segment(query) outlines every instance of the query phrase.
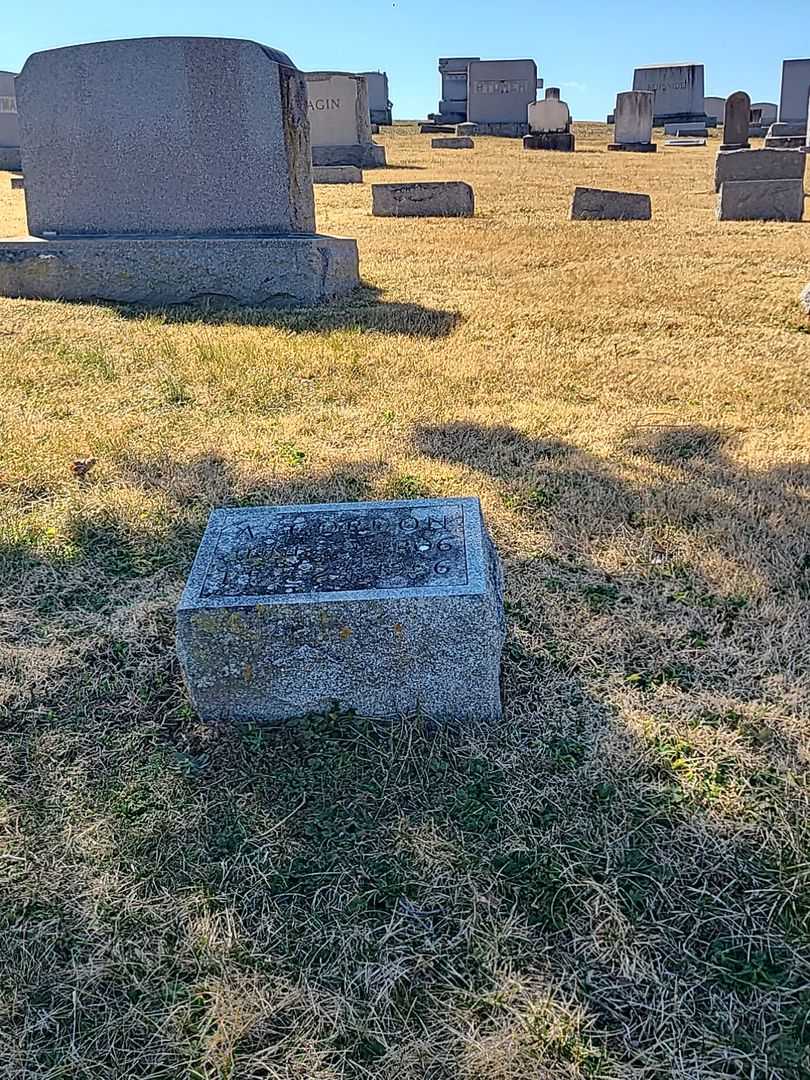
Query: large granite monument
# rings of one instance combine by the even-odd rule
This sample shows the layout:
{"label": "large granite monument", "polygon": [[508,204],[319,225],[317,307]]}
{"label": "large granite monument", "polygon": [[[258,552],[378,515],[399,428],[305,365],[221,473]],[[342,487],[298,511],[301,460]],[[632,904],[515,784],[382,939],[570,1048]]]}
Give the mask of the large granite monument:
{"label": "large granite monument", "polygon": [[340,72],[306,72],[313,165],[354,165],[360,168],[372,168],[386,165],[385,148],[374,143],[372,139],[367,80],[365,76]]}
{"label": "large granite monument", "polygon": [[349,291],[359,284],[356,241],[316,235],[305,80],[286,55],[250,41],[208,38],[154,38],[87,44],[33,54],[16,80],[30,237],[0,242],[0,295],[36,298],[95,299],[165,305],[212,297],[256,305],[312,304]]}
{"label": "large granite monument", "polygon": [[389,717],[421,711],[442,721],[492,720],[500,715],[499,673],[504,634],[502,570],[475,498],[391,502],[226,509],[213,511],[177,611],[177,649],[193,705],[203,720],[285,720],[338,705],[369,716]]}
{"label": "large granite monument", "polygon": [[468,82],[468,71],[470,63],[479,59],[478,57],[448,57],[439,59],[438,66],[441,83],[441,95],[438,112],[429,115],[428,119],[440,124],[454,124],[467,122]]}
{"label": "large granite monument", "polygon": [[20,138],[15,89],[15,76],[12,72],[0,71],[0,170],[19,171],[21,167]]}
{"label": "large granite monument", "polygon": [[477,125],[479,134],[519,137],[529,134],[528,106],[536,101],[538,84],[536,62],[529,59],[513,60],[477,60],[470,63],[468,73],[467,120]]}
{"label": "large granite monument", "polygon": [[704,110],[706,114],[708,126],[718,126],[724,124],[726,98],[717,96],[706,96],[704,99]]}
{"label": "large granite monument", "polygon": [[704,84],[704,65],[695,63],[675,63],[639,67],[634,70],[633,90],[653,92],[655,96],[653,125],[658,126],[675,123],[706,123]]}
{"label": "large granite monument", "polygon": [[393,122],[392,113],[393,105],[389,98],[389,89],[388,78],[386,72],[373,71],[358,73],[367,80],[370,120],[372,125],[391,126]]}
{"label": "large granite monument", "polygon": [[545,96],[543,100],[530,103],[528,107],[528,116],[529,134],[523,138],[524,149],[571,152],[575,151],[575,138],[571,130],[571,115],[567,103],[561,100],[559,88],[550,87],[545,90]]}
{"label": "large granite monument", "polygon": [[657,146],[652,141],[654,94],[649,91],[630,91],[617,94],[614,116],[614,142],[608,145],[608,150],[615,151],[644,152],[657,152]]}

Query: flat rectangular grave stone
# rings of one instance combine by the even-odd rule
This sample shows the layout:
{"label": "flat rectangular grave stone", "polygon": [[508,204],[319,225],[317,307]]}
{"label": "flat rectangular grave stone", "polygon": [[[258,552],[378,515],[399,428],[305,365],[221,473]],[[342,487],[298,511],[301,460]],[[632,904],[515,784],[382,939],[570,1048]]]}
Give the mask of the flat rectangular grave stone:
{"label": "flat rectangular grave stone", "polygon": [[691,137],[685,137],[681,138],[675,138],[666,140],[665,145],[670,147],[691,148],[705,147],[708,144],[706,139]]}
{"label": "flat rectangular grave stone", "polygon": [[351,165],[343,166],[313,166],[312,172],[314,184],[347,184],[363,182],[363,173],[359,167]]}
{"label": "flat rectangular grave stone", "polygon": [[717,214],[718,220],[745,221],[773,221],[800,222],[804,217],[804,185],[801,179],[783,179],[779,180],[763,180],[729,181],[722,184],[718,198]]}
{"label": "flat rectangular grave stone", "polygon": [[11,189],[14,190],[20,190],[24,189],[24,177],[20,176],[13,176],[10,181]]}
{"label": "flat rectangular grave stone", "polygon": [[248,719],[281,720],[328,708],[333,702],[369,716],[392,716],[420,711],[445,720],[493,719],[500,715],[499,671],[504,635],[502,571],[476,498],[225,509],[213,511],[177,611],[177,649],[194,707],[205,720]]}
{"label": "flat rectangular grave stone", "polygon": [[455,136],[457,137],[435,138],[431,139],[431,147],[435,149],[473,149],[475,144],[472,138],[464,136]]}
{"label": "flat rectangular grave stone", "polygon": [[474,193],[469,184],[457,181],[441,182],[422,182],[372,185],[373,215],[389,217],[471,217],[474,213]]}
{"label": "flat rectangular grave stone", "polygon": [[577,187],[572,201],[571,220],[647,220],[651,218],[651,201],[649,195],[634,193]]}

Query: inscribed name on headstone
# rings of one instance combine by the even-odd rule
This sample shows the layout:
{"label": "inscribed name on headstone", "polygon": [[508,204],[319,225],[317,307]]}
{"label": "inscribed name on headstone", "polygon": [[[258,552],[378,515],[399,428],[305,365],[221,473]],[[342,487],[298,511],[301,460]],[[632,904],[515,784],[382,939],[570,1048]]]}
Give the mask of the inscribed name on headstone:
{"label": "inscribed name on headstone", "polygon": [[308,111],[312,146],[350,146],[371,143],[371,133],[367,85],[364,76],[339,73],[306,73],[306,79],[309,98]]}
{"label": "inscribed name on headstone", "polygon": [[687,63],[683,64],[655,65],[637,68],[634,73],[633,90],[652,91],[655,95],[654,108],[654,125],[662,125],[668,121],[699,119],[705,118],[704,99],[704,65]]}
{"label": "inscribed name on headstone", "polygon": [[467,119],[472,122],[502,124],[521,123],[526,124],[528,105],[537,99],[537,67],[532,59],[509,60],[475,61],[469,64],[467,111]]}
{"label": "inscribed name on headstone", "polygon": [[476,499],[456,499],[217,510],[210,519],[178,610],[178,650],[195,707],[203,718],[287,718],[328,707],[334,702],[376,717],[418,709],[446,718],[493,717],[499,713],[498,677],[503,630],[500,568]]}

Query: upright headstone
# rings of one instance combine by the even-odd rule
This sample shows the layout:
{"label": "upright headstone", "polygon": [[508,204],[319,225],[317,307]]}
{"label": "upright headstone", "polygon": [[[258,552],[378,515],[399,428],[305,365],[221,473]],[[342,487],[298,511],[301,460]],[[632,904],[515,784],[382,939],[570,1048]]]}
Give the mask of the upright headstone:
{"label": "upright headstone", "polygon": [[360,168],[371,168],[385,165],[385,148],[374,143],[372,139],[367,82],[365,76],[340,72],[312,72],[305,75],[309,100],[309,114],[313,165],[354,165]]}
{"label": "upright headstone", "polygon": [[571,118],[568,105],[560,99],[560,92],[558,88],[547,88],[544,100],[530,103],[528,107],[528,116],[529,134],[524,137],[523,144],[525,149],[538,150],[549,150],[571,152],[575,150],[575,140],[571,130]]}
{"label": "upright headstone", "polygon": [[721,125],[724,123],[726,98],[715,96],[706,96],[704,99],[704,110],[706,114],[708,123],[713,126]]}
{"label": "upright headstone", "polygon": [[21,169],[20,142],[20,137],[15,88],[15,76],[12,72],[0,71],[0,170],[17,171]]}
{"label": "upright headstone", "polygon": [[361,72],[360,75],[366,78],[368,91],[370,118],[372,124],[388,126],[393,124],[392,113],[393,105],[389,98],[389,89],[388,78],[386,72],[373,71],[371,72]]}
{"label": "upright headstone", "polygon": [[639,67],[634,72],[633,90],[653,92],[655,96],[653,125],[658,126],[674,123],[706,122],[704,83],[704,65],[695,63],[676,63]]}
{"label": "upright headstone", "polygon": [[751,103],[749,95],[741,90],[730,95],[726,102],[723,141],[720,148],[721,151],[730,151],[749,148],[750,144],[748,140],[751,114]]}
{"label": "upright headstone", "polygon": [[0,243],[0,295],[74,300],[91,297],[151,304],[177,303],[213,296],[253,304],[313,303],[349,291],[359,283],[356,242],[316,235],[305,81],[287,55],[250,41],[209,38],[154,38],[88,44],[36,53],[28,59],[17,81],[29,238]]}
{"label": "upright headstone", "polygon": [[654,94],[649,91],[630,91],[617,94],[614,116],[615,127],[613,143],[608,146],[609,151],[656,152],[657,146],[652,141]]}
{"label": "upright headstone", "polygon": [[527,109],[530,104],[536,101],[537,89],[537,68],[534,59],[516,60],[478,60],[470,63],[468,77],[467,119],[477,124],[480,134],[520,137],[528,133]]}
{"label": "upright headstone", "polygon": [[392,502],[221,509],[212,513],[177,611],[177,650],[193,705],[203,720],[285,720],[340,706],[370,717],[395,717],[420,711],[439,721],[481,721],[500,717],[500,662],[505,633],[502,569],[475,497]]}
{"label": "upright headstone", "polygon": [[808,97],[810,93],[810,58],[784,60],[783,65],[778,122],[782,124],[806,126],[808,118]]}

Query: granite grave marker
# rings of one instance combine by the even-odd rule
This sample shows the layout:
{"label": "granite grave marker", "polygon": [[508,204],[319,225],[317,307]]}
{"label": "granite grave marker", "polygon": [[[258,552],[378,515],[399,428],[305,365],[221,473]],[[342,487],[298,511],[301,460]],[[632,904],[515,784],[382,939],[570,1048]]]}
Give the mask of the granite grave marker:
{"label": "granite grave marker", "polygon": [[642,152],[656,152],[657,146],[652,141],[654,94],[649,91],[630,91],[617,94],[614,116],[614,142],[608,146],[608,150],[617,151]]}
{"label": "granite grave marker", "polygon": [[15,88],[15,73],[0,71],[0,170],[19,171],[21,167],[20,138],[19,124]]}
{"label": "granite grave marker", "polygon": [[369,716],[392,717],[420,710],[438,719],[460,721],[498,718],[500,714],[499,671],[504,632],[502,571],[476,497],[216,510],[212,513],[177,611],[177,650],[194,707],[203,719],[213,721],[237,719],[282,720],[329,708],[334,702]]}
{"label": "granite grave marker", "polygon": [[368,100],[368,86],[365,76],[339,72],[309,72],[306,76],[313,165],[354,165],[360,168],[371,168],[385,165],[385,148],[373,143]]}

